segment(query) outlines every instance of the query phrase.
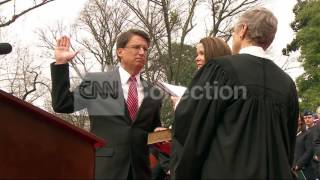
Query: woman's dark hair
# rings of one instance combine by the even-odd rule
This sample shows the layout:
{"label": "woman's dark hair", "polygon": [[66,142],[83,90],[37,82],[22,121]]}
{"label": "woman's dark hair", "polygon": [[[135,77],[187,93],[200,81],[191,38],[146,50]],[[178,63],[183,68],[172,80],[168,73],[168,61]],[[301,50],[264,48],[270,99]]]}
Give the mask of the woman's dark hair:
{"label": "woman's dark hair", "polygon": [[201,39],[199,43],[200,43],[203,45],[204,49],[205,63],[209,62],[207,61],[215,57],[230,55],[232,54],[230,47],[228,45],[223,39],[215,37],[206,37],[202,39]]}

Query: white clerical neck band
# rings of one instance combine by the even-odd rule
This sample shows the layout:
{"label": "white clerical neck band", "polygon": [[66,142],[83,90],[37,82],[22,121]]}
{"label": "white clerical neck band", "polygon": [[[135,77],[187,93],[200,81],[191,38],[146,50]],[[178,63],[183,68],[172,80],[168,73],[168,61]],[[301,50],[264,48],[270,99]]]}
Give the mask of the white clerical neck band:
{"label": "white clerical neck band", "polygon": [[248,47],[242,48],[239,53],[240,54],[248,54],[254,56],[260,57],[263,58],[267,58],[267,56],[265,52],[262,47],[256,46],[250,46]]}

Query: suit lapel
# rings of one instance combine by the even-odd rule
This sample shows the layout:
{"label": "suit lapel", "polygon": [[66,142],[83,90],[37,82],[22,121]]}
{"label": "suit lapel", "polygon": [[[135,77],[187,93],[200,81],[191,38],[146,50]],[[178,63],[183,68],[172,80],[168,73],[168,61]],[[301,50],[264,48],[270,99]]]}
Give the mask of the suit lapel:
{"label": "suit lapel", "polygon": [[125,119],[127,123],[131,124],[132,122],[131,118],[130,118],[128,109],[126,101],[124,97],[123,91],[122,84],[119,71],[119,67],[117,67],[113,74],[113,78],[112,79],[117,81],[118,83],[119,81],[119,103],[123,103],[124,105],[124,117],[125,117],[127,118],[123,118]]}
{"label": "suit lapel", "polygon": [[122,88],[121,80],[119,72],[119,68],[116,68],[116,69],[113,74],[113,77],[110,79],[117,82],[118,84],[119,82],[119,101],[122,102],[124,101],[123,89]]}

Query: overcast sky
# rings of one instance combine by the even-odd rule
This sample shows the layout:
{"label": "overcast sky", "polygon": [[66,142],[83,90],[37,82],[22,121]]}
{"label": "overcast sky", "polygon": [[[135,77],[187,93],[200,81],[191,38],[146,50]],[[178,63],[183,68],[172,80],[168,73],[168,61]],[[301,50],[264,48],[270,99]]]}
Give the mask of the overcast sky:
{"label": "overcast sky", "polygon": [[[18,41],[22,44],[30,46],[37,46],[38,38],[33,32],[38,28],[39,28],[54,24],[59,20],[62,20],[66,23],[72,23],[78,15],[87,0],[56,0],[20,18],[16,22],[5,29],[5,34],[2,32],[3,39],[10,42],[10,39]],[[297,0],[264,0],[266,5],[263,5],[272,11],[278,19],[278,31],[272,46],[274,57],[278,59],[274,61],[280,65],[283,61],[283,57],[281,57],[281,51],[293,38],[294,34],[289,25],[294,20],[294,16],[292,9]],[[201,14],[197,17],[201,20],[197,22],[198,26],[191,32],[193,34],[188,36],[187,41],[191,43],[197,43],[204,35],[205,26],[199,22],[204,18],[205,14]],[[300,69],[286,71],[294,79],[303,71]],[[0,9],[0,13],[9,13],[6,11],[11,9]],[[16,0],[20,2],[27,2],[27,0]]]}

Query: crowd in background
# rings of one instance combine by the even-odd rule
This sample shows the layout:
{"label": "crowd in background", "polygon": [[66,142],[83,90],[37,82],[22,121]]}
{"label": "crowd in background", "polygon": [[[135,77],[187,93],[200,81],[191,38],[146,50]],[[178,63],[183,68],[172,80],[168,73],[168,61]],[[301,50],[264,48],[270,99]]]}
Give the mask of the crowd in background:
{"label": "crowd in background", "polygon": [[293,169],[297,176],[302,175],[307,179],[315,179],[320,177],[320,133],[320,106],[316,109],[316,113],[312,112],[313,111],[306,110],[299,116],[298,121],[298,125],[296,141],[294,158]]}

